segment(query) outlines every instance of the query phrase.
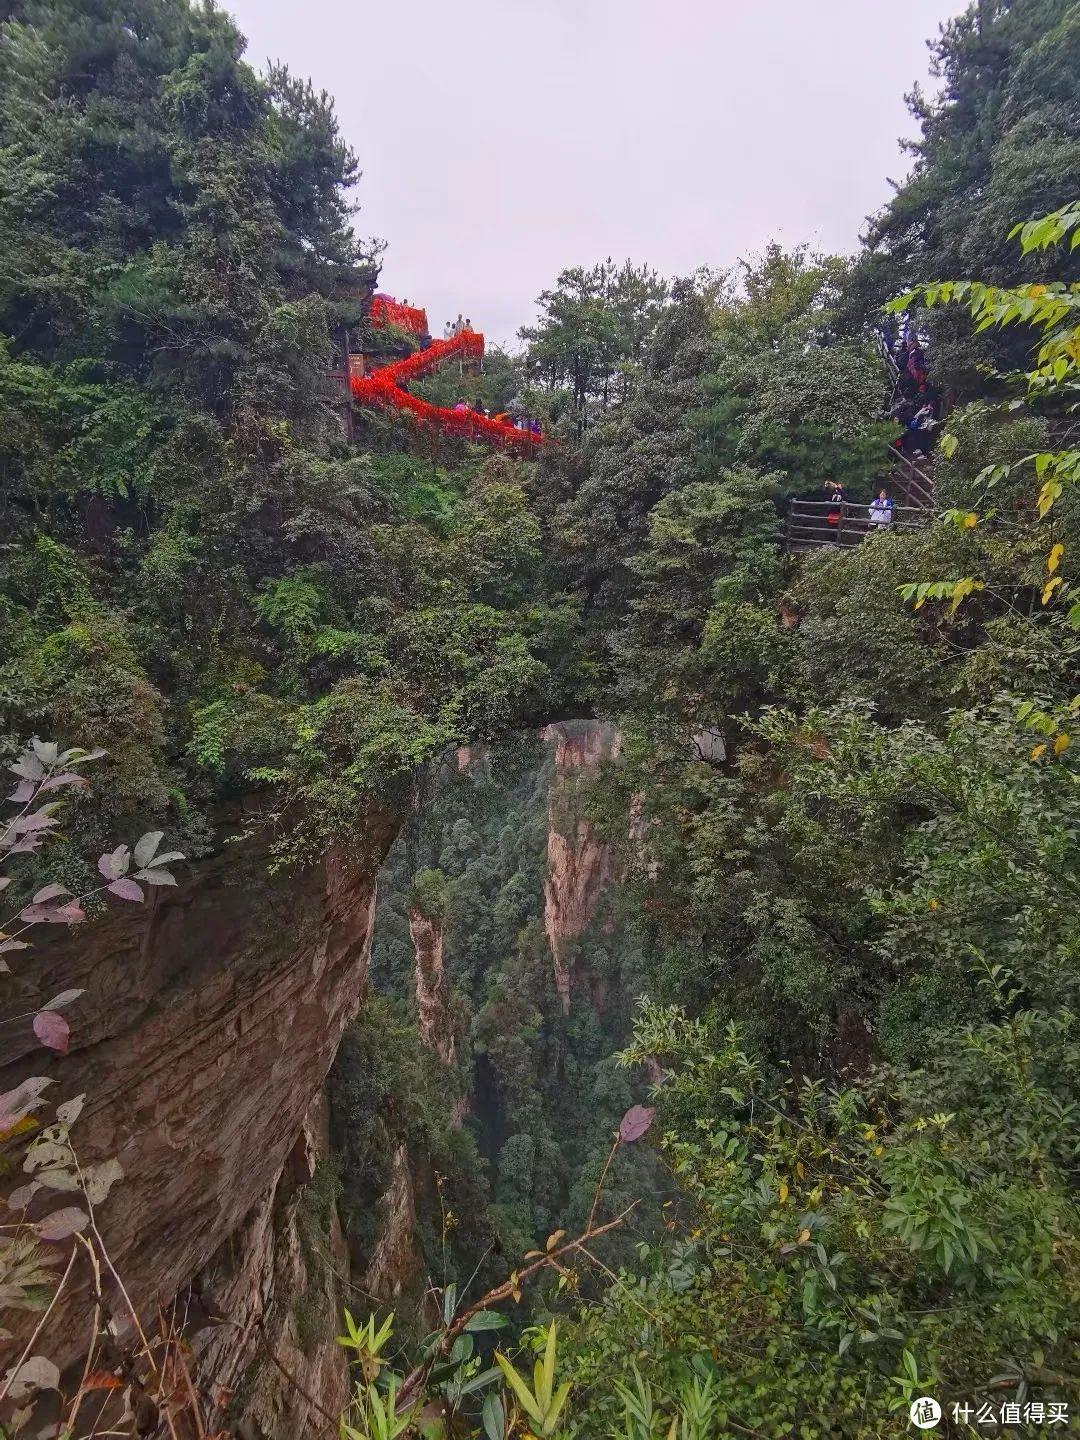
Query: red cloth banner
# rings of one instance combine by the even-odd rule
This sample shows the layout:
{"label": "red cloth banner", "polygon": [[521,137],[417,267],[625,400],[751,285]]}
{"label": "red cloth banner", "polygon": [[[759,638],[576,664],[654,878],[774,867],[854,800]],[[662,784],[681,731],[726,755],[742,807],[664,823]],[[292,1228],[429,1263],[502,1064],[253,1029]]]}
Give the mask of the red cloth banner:
{"label": "red cloth banner", "polygon": [[390,406],[406,413],[419,423],[431,425],[444,433],[494,444],[523,455],[535,454],[545,442],[543,437],[527,430],[519,430],[509,423],[493,420],[465,408],[461,409],[434,406],[400,388],[402,384],[427,374],[449,359],[463,357],[478,360],[484,355],[484,336],[476,332],[464,331],[445,340],[439,340],[407,357],[383,367],[368,376],[352,376],[350,382],[351,391],[358,404],[380,408]]}
{"label": "red cloth banner", "polygon": [[372,324],[377,327],[389,324],[419,336],[424,336],[429,333],[426,310],[402,304],[388,296],[377,294],[371,300],[369,313]]}
{"label": "red cloth banner", "polygon": [[405,358],[380,368],[376,373],[396,385],[415,379],[430,373],[447,360],[453,358],[466,358],[478,361],[483,358],[485,346],[483,335],[472,331],[464,331],[445,340],[439,340]]}

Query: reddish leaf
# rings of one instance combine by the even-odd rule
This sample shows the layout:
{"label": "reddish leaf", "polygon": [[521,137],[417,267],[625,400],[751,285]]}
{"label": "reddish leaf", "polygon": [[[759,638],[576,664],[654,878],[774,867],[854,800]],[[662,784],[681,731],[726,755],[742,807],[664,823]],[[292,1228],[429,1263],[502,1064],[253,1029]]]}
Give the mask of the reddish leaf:
{"label": "reddish leaf", "polygon": [[88,1215],[76,1206],[70,1206],[53,1212],[37,1223],[36,1230],[40,1239],[55,1243],[66,1239],[84,1229],[90,1221]]}
{"label": "reddish leaf", "polygon": [[14,804],[24,804],[32,798],[37,788],[36,782],[24,779],[8,797],[9,801]]}
{"label": "reddish leaf", "polygon": [[626,1111],[621,1121],[619,1129],[619,1138],[624,1143],[631,1143],[641,1138],[650,1127],[655,1115],[655,1108],[636,1105]]}
{"label": "reddish leaf", "polygon": [[31,924],[38,923],[50,923],[55,922],[60,906],[32,904],[23,908],[19,913],[19,918]]}
{"label": "reddish leaf", "polygon": [[106,887],[109,892],[125,900],[140,901],[144,900],[144,892],[134,880],[126,878],[118,878]]}
{"label": "reddish leaf", "polygon": [[68,889],[63,886],[56,884],[50,884],[37,892],[33,897],[33,904],[38,905],[64,895],[70,895],[71,893]]}
{"label": "reddish leaf", "polygon": [[48,828],[56,826],[59,822],[54,816],[49,813],[49,807],[44,807],[30,814],[13,819],[7,827],[16,834],[27,835]]}
{"label": "reddish leaf", "polygon": [[66,1207],[52,1213],[39,1222],[36,1227],[39,1238],[51,1242],[59,1242],[84,1229],[89,1222],[86,1213],[76,1207]]}
{"label": "reddish leaf", "polygon": [[60,1053],[67,1053],[69,1046],[70,1028],[66,1019],[58,1011],[44,1010],[35,1015],[33,1022],[34,1033],[44,1046]]}
{"label": "reddish leaf", "polygon": [[71,924],[78,923],[85,919],[85,913],[76,901],[61,906],[32,904],[20,911],[20,918],[29,923],[58,923]]}
{"label": "reddish leaf", "polygon": [[86,1379],[83,1388],[87,1392],[97,1390],[110,1390],[123,1388],[123,1381],[105,1370],[93,1370]]}
{"label": "reddish leaf", "polygon": [[72,785],[89,788],[89,780],[75,772],[65,772],[50,777],[43,782],[40,787],[43,792]]}
{"label": "reddish leaf", "polygon": [[24,1210],[29,1204],[34,1195],[42,1187],[35,1181],[24,1185],[11,1192],[6,1202],[11,1210]]}

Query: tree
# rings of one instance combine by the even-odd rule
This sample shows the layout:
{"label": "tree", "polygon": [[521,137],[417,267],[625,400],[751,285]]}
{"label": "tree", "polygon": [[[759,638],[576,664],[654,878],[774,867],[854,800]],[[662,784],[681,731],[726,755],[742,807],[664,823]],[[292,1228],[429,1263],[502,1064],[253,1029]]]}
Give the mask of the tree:
{"label": "tree", "polygon": [[625,398],[629,372],[640,362],[668,295],[668,287],[649,266],[636,267],[628,260],[618,268],[610,258],[588,270],[578,266],[560,272],[554,289],[543,291],[537,301],[542,311],[537,326],[523,327],[519,334],[528,344],[525,372],[533,382],[554,390],[568,389],[581,432],[585,431],[593,408],[602,412],[618,399]]}
{"label": "tree", "polygon": [[787,491],[818,490],[827,477],[855,490],[888,467],[887,446],[896,428],[882,421],[888,389],[883,365],[872,349],[869,334],[844,327],[840,303],[850,270],[848,261],[812,255],[803,247],[786,254],[775,242],[755,261],[742,263],[742,292],[721,306],[717,321],[718,363],[705,385],[706,403],[697,422],[706,454],[723,464],[742,463],[785,472]]}
{"label": "tree", "polygon": [[696,439],[690,416],[702,403],[702,380],[714,354],[708,301],[691,282],[679,282],[644,354],[641,371],[626,400],[594,434],[589,447],[589,470],[559,521],[572,566],[591,600],[603,607],[616,608],[633,587],[627,562],[645,534],[647,514],[662,497],[697,478]]}
{"label": "tree", "polygon": [[[903,290],[938,277],[979,275],[1002,286],[1033,278],[1032,263],[1006,242],[1009,225],[1058,207],[1071,198],[1080,164],[1080,112],[1075,99],[1075,76],[1080,59],[1080,17],[1069,0],[980,0],[944,26],[931,46],[935,75],[942,83],[940,98],[928,100],[916,87],[907,103],[922,132],[912,147],[913,172],[867,229],[866,244],[849,292],[853,309],[862,317]],[[934,378],[944,387],[956,384],[966,396],[982,391],[978,362],[989,359],[1007,368],[1020,358],[1009,337],[988,333],[974,347],[959,326],[947,316],[933,326]],[[1063,278],[1061,257],[1047,278]]]}

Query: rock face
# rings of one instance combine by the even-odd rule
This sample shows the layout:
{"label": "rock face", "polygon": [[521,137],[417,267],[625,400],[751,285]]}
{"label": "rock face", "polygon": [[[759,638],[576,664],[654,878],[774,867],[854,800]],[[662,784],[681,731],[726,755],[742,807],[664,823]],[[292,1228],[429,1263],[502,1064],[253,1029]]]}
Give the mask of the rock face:
{"label": "rock face", "polygon": [[[414,906],[409,911],[410,932],[415,951],[415,990],[420,1038],[450,1070],[457,1064],[457,1025],[449,1001],[448,987],[444,967],[444,925],[441,918],[430,917]],[[454,1103],[450,1125],[460,1129],[468,1112],[467,1098],[459,1097]]]}
{"label": "rock face", "polygon": [[[348,1386],[344,1352],[333,1341],[343,1304],[348,1304],[349,1253],[338,1221],[333,1188],[320,1184],[319,1167],[325,1164],[329,1149],[327,1104],[321,1092],[313,1105],[275,1187],[262,1197],[196,1278],[180,1305],[190,1311],[193,1302],[228,1322],[188,1326],[194,1355],[193,1370],[197,1389],[215,1408],[206,1418],[213,1430],[236,1424],[244,1435],[283,1438],[317,1432],[323,1423],[308,1395],[334,1417],[345,1408]],[[296,1382],[294,1386],[268,1358],[268,1347]]]}
{"label": "rock face", "polygon": [[489,748],[483,741],[469,745],[459,746],[454,753],[454,765],[457,772],[475,780],[488,779],[491,774],[491,761]]}
{"label": "rock face", "polygon": [[403,1141],[396,1148],[392,1162],[389,1183],[380,1201],[380,1225],[379,1238],[362,1278],[362,1289],[387,1304],[394,1304],[413,1284],[419,1274],[421,1264],[415,1241],[417,1223],[415,1186],[407,1144]]}
{"label": "rock face", "polygon": [[[256,848],[228,847],[174,889],[156,890],[144,905],[112,905],[104,919],[30,950],[11,986],[16,1014],[69,987],[86,991],[69,1012],[73,1031],[70,1055],[56,1058],[36,1047],[26,1022],[0,1060],[0,1090],[32,1074],[53,1074],[56,1100],[86,1092],[86,1107],[71,1136],[82,1162],[116,1156],[125,1173],[98,1217],[109,1255],[137,1309],[148,1322],[202,1271],[209,1287],[219,1278],[223,1292],[206,1301],[244,1329],[260,1306],[282,1334],[280,1309],[289,1303],[289,1214],[319,1126],[311,1112],[342,1034],[364,995],[374,908],[376,871],[394,834],[395,821],[373,814],[361,859],[332,855],[305,873],[265,878],[265,858]],[[61,1365],[79,1359],[86,1342],[89,1300],[83,1290],[58,1309],[48,1352]],[[278,1440],[304,1433],[285,1402],[264,1434]],[[110,1290],[109,1307],[121,1316],[122,1301]],[[203,1346],[209,1379],[215,1347]],[[222,1247],[232,1246],[231,1266],[222,1268]]]}
{"label": "rock face", "polygon": [[422,1041],[448,1066],[454,1065],[456,1056],[455,1032],[449,1019],[443,958],[444,940],[442,919],[428,917],[414,906],[409,912],[410,933],[414,944],[416,995],[419,1031]]}
{"label": "rock face", "polygon": [[564,1013],[569,1011],[571,994],[576,978],[575,952],[578,939],[595,916],[601,898],[615,876],[611,848],[595,836],[592,824],[581,812],[581,785],[593,778],[600,762],[617,756],[621,738],[613,725],[599,720],[563,721],[546,727],[541,737],[554,747],[554,778],[550,794],[547,869],[544,886],[544,924],[553,959],[556,987]]}

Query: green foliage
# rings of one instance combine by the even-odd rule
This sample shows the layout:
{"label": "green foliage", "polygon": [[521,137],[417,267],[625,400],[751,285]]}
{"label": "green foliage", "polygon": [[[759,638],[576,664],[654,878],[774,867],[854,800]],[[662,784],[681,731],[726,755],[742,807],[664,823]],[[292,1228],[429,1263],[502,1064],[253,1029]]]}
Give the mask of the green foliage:
{"label": "green foliage", "polygon": [[[655,1387],[674,1395],[697,1375],[712,1387],[717,1413],[761,1434],[811,1433],[824,1413],[837,1435],[865,1437],[907,1433],[906,1392],[896,1374],[920,1381],[921,1393],[971,1395],[1007,1354],[1026,1353],[1029,1381],[1040,1394],[1061,1395],[1059,1370],[1071,1346],[1075,1296],[1058,1291],[1056,1254],[1076,1249],[1076,1218],[1066,1179],[1070,1141],[1063,1135],[1060,1085],[1076,1044],[1073,1023],[1017,1009],[1014,991],[1001,1017],[970,1027],[949,1023],[910,1072],[885,1071],[854,1087],[777,1081],[746,1050],[738,1027],[690,1021],[680,1011],[644,1006],[627,1063],[659,1058],[669,1075],[658,1097],[665,1129],[663,1146],[685,1194],[674,1245],[660,1252],[644,1247],[636,1273],[622,1275],[601,1306],[584,1310],[571,1340],[581,1434],[594,1433],[625,1409],[639,1428]],[[1023,1077],[1021,1100],[1007,1076]],[[1001,1105],[1011,1091],[1020,1105]]]}
{"label": "green foliage", "polygon": [[714,353],[709,295],[682,281],[672,291],[672,302],[662,313],[644,350],[641,373],[623,405],[595,431],[589,450],[590,467],[560,517],[563,543],[576,576],[603,612],[616,611],[632,584],[627,572],[628,562],[646,532],[648,511],[666,495],[697,478],[697,442],[692,417],[703,401],[702,383]]}
{"label": "green foliage", "polygon": [[416,873],[409,896],[409,907],[418,911],[427,918],[441,920],[445,917],[448,897],[448,888],[446,876],[440,870],[428,869]]}
{"label": "green foliage", "polygon": [[[242,42],[227,17],[171,0],[133,27],[124,5],[108,3],[86,18],[61,4],[15,6],[0,26],[0,185],[4,263],[0,284],[0,523],[6,542],[0,558],[0,727],[9,737],[44,728],[77,736],[92,727],[119,761],[107,826],[183,808],[189,846],[200,849],[219,800],[260,786],[276,788],[271,807],[284,824],[279,854],[300,859],[355,831],[379,791],[396,800],[413,769],[470,732],[495,733],[543,706],[556,682],[545,652],[566,672],[574,609],[549,587],[521,467],[482,468],[459,447],[421,463],[393,435],[376,436],[376,455],[347,452],[325,401],[331,325],[357,324],[373,277],[372,252],[354,239],[346,191],[359,173],[326,98],[276,65],[262,78],[241,61]],[[517,387],[514,367],[493,357],[487,382],[506,391]]]}
{"label": "green foliage", "polygon": [[529,344],[525,371],[532,381],[553,391],[568,390],[581,433],[585,430],[594,411],[604,411],[617,400],[625,400],[633,370],[641,364],[667,295],[667,286],[649,266],[636,267],[628,260],[620,268],[609,258],[588,270],[580,266],[561,271],[553,290],[545,290],[536,301],[542,312],[537,326],[522,328],[519,336]]}
{"label": "green foliage", "polygon": [[783,472],[788,494],[818,489],[827,477],[842,482],[849,491],[864,488],[887,468],[887,446],[896,429],[881,420],[885,379],[864,332],[845,333],[838,310],[850,266],[837,258],[812,256],[803,247],[787,254],[773,243],[755,263],[742,263],[743,293],[726,300],[717,316],[718,365],[705,384],[706,403],[696,421],[709,462],[752,465],[764,470]]}
{"label": "green foliage", "polygon": [[259,617],[294,644],[310,637],[317,627],[320,618],[326,607],[326,596],[307,574],[301,573],[283,579],[264,581],[262,593],[254,600],[254,608]]}
{"label": "green foliage", "polygon": [[[444,372],[419,386],[430,399],[544,405],[562,442],[533,467],[373,420],[358,451],[345,446],[324,399],[332,328],[359,326],[376,253],[353,238],[347,192],[358,171],[325,98],[278,66],[256,76],[227,17],[174,0],[138,12],[109,0],[87,12],[49,0],[6,7],[0,38],[0,750],[35,730],[108,746],[106,802],[78,807],[56,865],[74,873],[95,830],[138,816],[181,823],[190,849],[211,848],[219,806],[264,787],[278,863],[360,855],[409,817],[383,878],[369,1002],[345,1038],[330,1083],[338,1156],[298,1200],[297,1218],[309,1281],[338,1203],[358,1270],[372,1260],[393,1186],[409,1186],[418,1218],[403,1306],[440,1270],[443,1328],[472,1278],[563,1226],[671,1190],[663,1226],[643,1203],[633,1239],[610,1237],[559,1331],[546,1313],[533,1378],[503,1352],[484,1370],[482,1315],[447,1346],[417,1336],[424,1385],[396,1375],[390,1323],[345,1321],[355,1383],[342,1435],[387,1440],[421,1424],[421,1399],[438,1398],[446,1431],[701,1440],[714,1434],[900,1436],[913,1393],[971,1396],[993,1386],[1055,1399],[1071,1388],[1080,1296],[1076,746],[1078,454],[1065,429],[1077,398],[1076,7],[1061,0],[982,3],[946,27],[934,51],[947,86],[939,103],[912,99],[922,127],[913,175],[874,224],[858,263],[772,246],[735,276],[666,283],[630,263],[565,270],[547,292],[522,365],[494,353],[480,376]],[[777,502],[835,477],[856,493],[886,465],[888,377],[868,341],[877,303],[902,292],[895,308],[928,312],[935,366],[980,398],[953,413],[937,467],[937,522],[803,560],[779,554]],[[545,918],[548,830],[562,823],[618,876],[560,955],[578,977],[568,1014],[560,1003]],[[619,719],[598,783],[551,792],[551,762],[513,732],[581,713]],[[611,1151],[616,1119],[651,1083],[660,1144]],[[420,994],[409,917],[437,926],[445,966]],[[1033,336],[1038,346],[1006,411],[992,403]],[[564,1265],[536,1303],[565,1306],[582,1278]],[[294,1297],[301,1341],[317,1345],[303,1292]],[[630,999],[646,994],[629,1041]]]}
{"label": "green foliage", "polygon": [[[626,1063],[664,1072],[653,1091],[679,1196],[663,1245],[644,1244],[597,1303],[582,1306],[571,1339],[577,1433],[653,1434],[684,1421],[686,1386],[707,1386],[720,1426],[765,1435],[828,1433],[856,1437],[906,1434],[913,1395],[971,1399],[992,1384],[1059,1403],[1072,1385],[1080,1215],[1075,1204],[1077,971],[1074,749],[1076,648],[1067,613],[1075,526],[1073,451],[1045,445],[1076,383],[1072,286],[1055,282],[1004,289],[946,282],[918,290],[924,304],[966,303],[984,328],[1030,321],[1042,332],[1025,399],[1003,413],[982,402],[954,418],[941,465],[942,511],[937,525],[782,567],[749,501],[749,476],[720,475],[715,489],[686,481],[654,505],[627,568],[637,580],[614,660],[626,705],[622,759],[593,801],[595,818],[621,852],[653,974]],[[1018,232],[1030,248],[1072,242],[1074,206]],[[764,284],[763,334],[782,307],[786,289]],[[739,618],[750,604],[759,626],[757,644],[739,646]],[[724,731],[721,753],[702,749],[694,722]],[[715,385],[720,429],[740,413]],[[710,528],[727,498],[731,531]],[[723,645],[710,671],[710,636]]]}
{"label": "green foliage", "polygon": [[[1080,122],[1075,101],[1075,77],[1080,49],[1080,20],[1069,0],[995,0],[972,5],[945,26],[930,46],[942,84],[939,98],[931,100],[915,87],[908,105],[921,130],[911,175],[869,227],[867,250],[860,261],[848,303],[867,309],[920,282],[942,277],[979,275],[1007,287],[1038,274],[1007,239],[1009,228],[1073,200],[1080,152]],[[973,345],[964,326],[946,315],[932,323],[935,378],[943,385],[959,383],[967,394],[981,394],[985,385],[978,362],[990,358],[1006,368],[1020,360],[1024,347],[990,332]],[[1067,254],[1052,259],[1052,278],[1063,278],[1067,270]]]}
{"label": "green foliage", "polygon": [[[1068,416],[1080,391],[1080,285],[1055,281],[1005,288],[981,282],[945,281],[923,286],[893,301],[891,309],[905,309],[918,299],[927,308],[958,303],[968,307],[977,333],[993,328],[1003,329],[1020,322],[1038,334],[1034,368],[1025,373],[1025,397],[1012,400],[1009,409],[1019,409],[1026,403],[1051,416]],[[995,490],[1004,484],[1015,491],[1015,479],[1030,469],[1038,488],[1035,507],[1038,520],[1052,523],[1043,543],[1052,542],[1046,558],[1040,600],[1042,606],[1067,604],[1067,623],[1080,630],[1080,603],[1073,603],[1073,586],[1060,567],[1072,534],[1071,520],[1076,509],[1076,491],[1080,476],[1080,448],[1071,442],[1071,430],[1065,429],[1066,442],[1061,449],[1041,448],[1012,462],[992,461],[982,467],[974,483],[985,487],[982,498],[992,519],[997,513]],[[1069,238],[1071,251],[1080,246],[1080,204],[1074,201],[1050,215],[1013,227],[1025,254],[1044,251]],[[954,611],[970,593],[987,588],[984,579],[969,575],[947,587],[939,580],[930,588],[909,585],[904,596],[921,605],[927,599],[952,598]],[[955,430],[944,436],[949,456],[956,456],[960,438]],[[1060,528],[1052,524],[1062,512],[1052,513],[1066,495],[1064,523]],[[973,528],[979,521],[978,513],[952,518]],[[1025,538],[1029,552],[1034,534],[1029,524]]]}
{"label": "green foliage", "polygon": [[[648,515],[648,535],[629,565],[638,585],[626,628],[613,640],[623,664],[624,690],[640,708],[651,698],[650,713],[656,718],[669,706],[687,722],[723,726],[731,712],[747,703],[782,663],[782,644],[771,612],[759,608],[780,577],[774,495],[779,477],[739,470],[720,472],[713,480],[688,483],[659,502]],[[686,704],[692,694],[701,698]]]}
{"label": "green foliage", "polygon": [[540,1436],[551,1436],[556,1432],[561,1414],[571,1388],[570,1382],[562,1382],[556,1389],[555,1382],[556,1350],[556,1325],[553,1320],[547,1329],[543,1357],[535,1362],[534,1382],[532,1388],[504,1354],[496,1352],[495,1358],[515,1398]]}

